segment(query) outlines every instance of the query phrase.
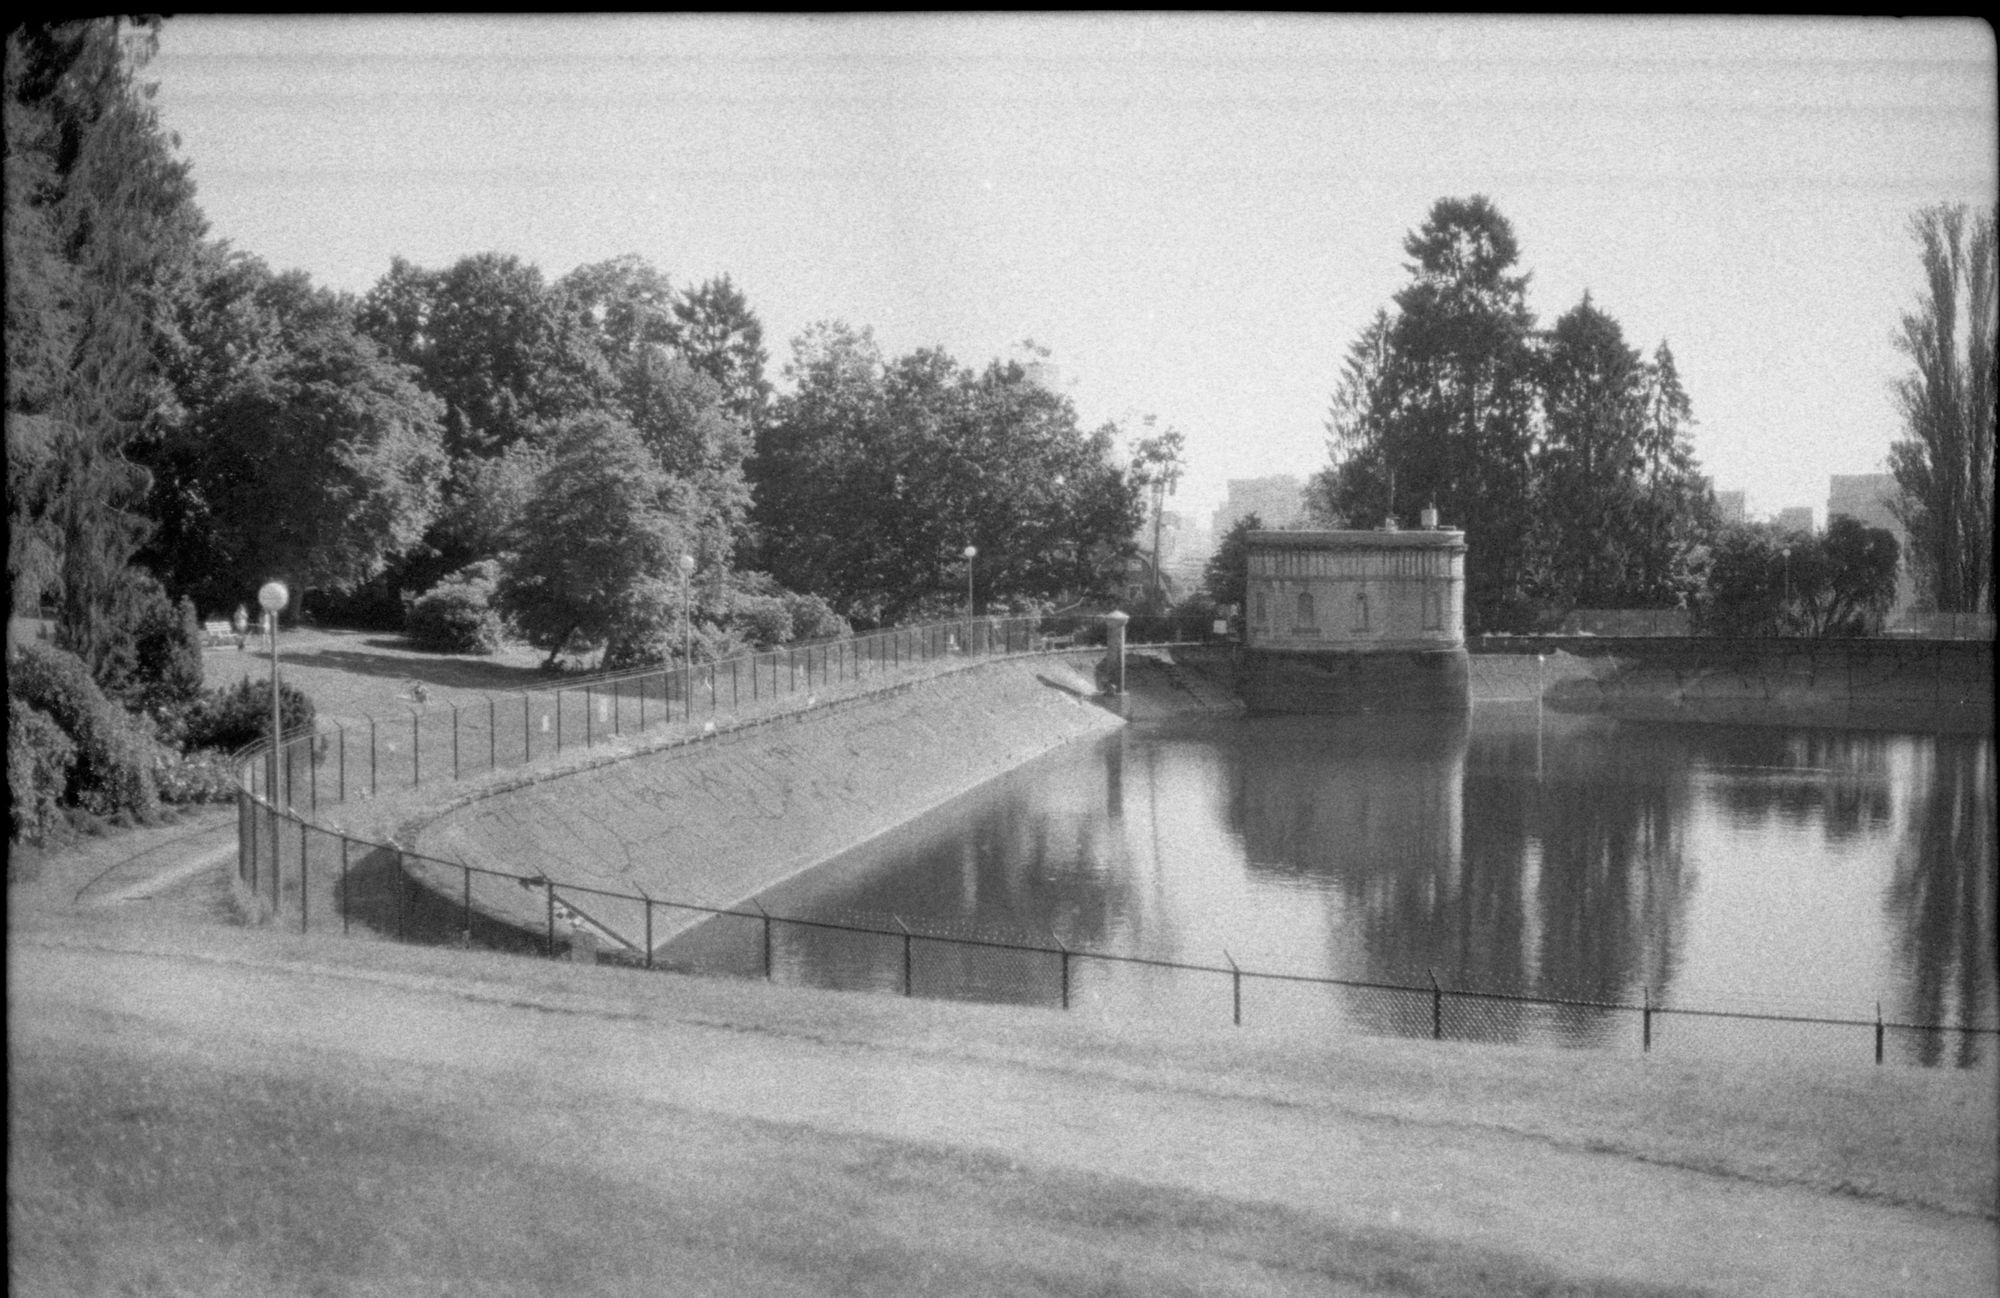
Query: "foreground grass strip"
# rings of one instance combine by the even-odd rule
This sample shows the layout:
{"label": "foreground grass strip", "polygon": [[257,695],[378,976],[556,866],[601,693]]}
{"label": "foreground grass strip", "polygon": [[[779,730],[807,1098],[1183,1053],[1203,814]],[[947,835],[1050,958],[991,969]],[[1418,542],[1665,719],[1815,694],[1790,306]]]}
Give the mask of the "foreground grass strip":
{"label": "foreground grass strip", "polygon": [[623,1101],[560,1104],[476,1081],[391,1069],[366,1078],[224,1068],[196,1052],[114,1033],[112,1041],[16,1043],[9,1157],[10,1282],[14,1292],[243,1295],[456,1294],[1024,1294],[1659,1295],[1683,1291],[1567,1278],[1533,1262],[1403,1232],[1341,1229],[1301,1211],[1240,1203],[915,1143],[853,1137]]}

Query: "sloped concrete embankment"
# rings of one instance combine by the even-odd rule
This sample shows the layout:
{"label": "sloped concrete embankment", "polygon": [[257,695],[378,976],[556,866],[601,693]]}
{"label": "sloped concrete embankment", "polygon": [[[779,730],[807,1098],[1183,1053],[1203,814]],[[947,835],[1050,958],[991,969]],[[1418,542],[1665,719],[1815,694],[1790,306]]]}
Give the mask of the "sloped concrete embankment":
{"label": "sloped concrete embankment", "polygon": [[[556,880],[562,901],[586,917],[611,945],[643,950],[646,907],[576,891],[585,888],[716,907],[731,906],[1072,739],[1106,732],[1124,723],[1095,694],[1092,654],[981,665],[930,682],[686,747],[655,752],[509,789],[444,812],[417,831],[413,848],[425,858]],[[546,898],[541,890],[474,874],[473,908],[531,932],[544,927]],[[703,916],[695,910],[653,906],[651,939],[656,947]],[[417,880],[445,898],[458,898],[464,878],[457,869],[412,862]]]}

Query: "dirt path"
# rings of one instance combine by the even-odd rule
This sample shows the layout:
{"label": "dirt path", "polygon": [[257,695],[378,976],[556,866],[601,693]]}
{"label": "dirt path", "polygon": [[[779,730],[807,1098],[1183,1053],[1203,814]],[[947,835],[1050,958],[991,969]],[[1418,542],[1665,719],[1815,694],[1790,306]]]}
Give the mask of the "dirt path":
{"label": "dirt path", "polygon": [[[1338,1085],[1290,1072],[1261,1083],[1256,1057],[1161,1052],[1066,1048],[1073,1025],[1044,1013],[909,1003],[576,969],[550,985],[549,966],[481,958],[461,976],[417,975],[312,959],[313,948],[164,949],[108,932],[55,929],[16,934],[9,957],[10,1032],[17,1041],[114,1029],[120,1038],[189,1042],[221,1059],[318,1072],[416,1066],[448,1090],[454,1078],[561,1094],[586,1126],[591,1112],[636,1104],[802,1128],[821,1136],[963,1150],[1017,1161],[1029,1178],[1086,1172],[1231,1203],[1278,1206],[1347,1228],[1411,1232],[1531,1256],[1588,1286],[1592,1277],[1755,1295],[1987,1295],[2000,1279],[1991,1220],[1881,1204],[1589,1151],[1433,1112],[1390,1117],[1353,1108]],[[623,1156],[666,1169],[676,1158],[671,1124],[636,1131]]]}

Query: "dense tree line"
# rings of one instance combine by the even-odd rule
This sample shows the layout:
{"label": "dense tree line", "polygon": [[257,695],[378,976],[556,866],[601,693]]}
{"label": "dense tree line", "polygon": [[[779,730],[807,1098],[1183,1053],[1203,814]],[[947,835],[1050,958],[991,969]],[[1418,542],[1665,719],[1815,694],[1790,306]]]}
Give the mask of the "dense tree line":
{"label": "dense tree line", "polygon": [[490,652],[510,633],[561,659],[623,664],[726,653],[962,605],[966,545],[978,549],[972,578],[984,608],[1027,607],[1104,590],[1130,546],[1139,487],[1113,457],[1111,431],[1082,432],[1070,405],[1006,363],[975,370],[934,349],[888,360],[862,329],[818,325],[795,343],[794,390],[774,397],[760,320],[727,275],[684,287],[636,255],[579,267],[558,279],[507,253],[474,253],[438,269],[397,259],[364,295],[337,293],[206,236],[189,174],[137,77],[155,45],[154,22],[102,19],[14,27],[6,43],[5,275],[10,614],[52,613],[52,644],[10,648],[9,775],[18,833],[37,832],[55,806],[145,812],[179,768],[162,755],[185,745],[239,740],[247,701],[201,696],[198,614],[226,618],[265,579],[284,579],[302,612],[408,627],[425,645]]}
{"label": "dense tree line", "polygon": [[1526,304],[1527,284],[1512,226],[1485,197],[1440,200],[1405,243],[1410,281],[1352,343],[1332,399],[1329,421],[1331,461],[1311,485],[1315,514],[1366,528],[1434,504],[1445,522],[1469,535],[1467,624],[1471,630],[1528,630],[1568,607],[1670,607],[1686,602],[1700,585],[1699,563],[1715,524],[1712,494],[1691,453],[1691,406],[1664,341],[1649,362],[1627,344],[1619,325],[1588,296],[1543,332]]}
{"label": "dense tree line", "polygon": [[1020,364],[996,362],[974,371],[934,348],[886,358],[869,331],[835,323],[819,325],[798,340],[787,373],[794,389],[776,400],[758,434],[754,473],[761,556],[772,574],[791,587],[822,593],[851,618],[890,622],[941,606],[961,608],[967,575],[964,548],[976,549],[970,576],[979,607],[1024,606],[1098,592],[1112,581],[1141,517],[1139,481],[1115,461],[1112,426],[1082,432],[1069,400],[1034,383]]}

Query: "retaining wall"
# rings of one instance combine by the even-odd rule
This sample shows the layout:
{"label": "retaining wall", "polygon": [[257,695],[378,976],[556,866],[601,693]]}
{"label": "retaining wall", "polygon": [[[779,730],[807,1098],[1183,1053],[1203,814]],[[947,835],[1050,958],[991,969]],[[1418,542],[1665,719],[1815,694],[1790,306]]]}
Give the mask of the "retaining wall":
{"label": "retaining wall", "polygon": [[1590,675],[1553,683],[1546,698],[1551,705],[1572,710],[1697,720],[1991,731],[1994,713],[1993,643],[1965,640],[1640,638],[1540,637],[1510,641],[1486,641],[1484,651],[1533,653],[1559,650],[1588,659],[1599,669]]}
{"label": "retaining wall", "polygon": [[1312,653],[1280,652],[1246,648],[1242,653],[1238,676],[1240,692],[1251,711],[1269,713],[1358,713],[1400,711],[1464,711],[1470,706],[1468,654],[1461,648]]}

